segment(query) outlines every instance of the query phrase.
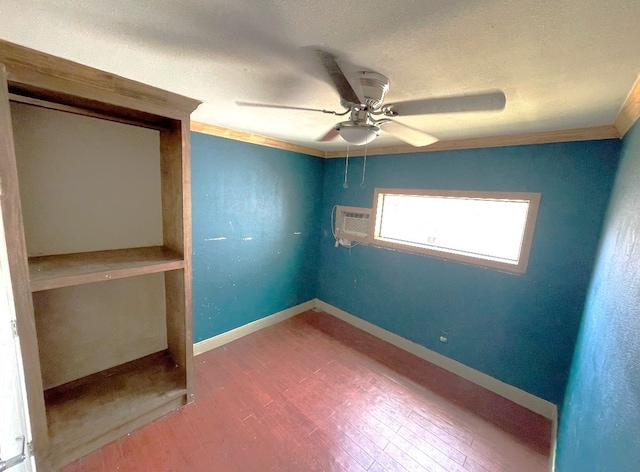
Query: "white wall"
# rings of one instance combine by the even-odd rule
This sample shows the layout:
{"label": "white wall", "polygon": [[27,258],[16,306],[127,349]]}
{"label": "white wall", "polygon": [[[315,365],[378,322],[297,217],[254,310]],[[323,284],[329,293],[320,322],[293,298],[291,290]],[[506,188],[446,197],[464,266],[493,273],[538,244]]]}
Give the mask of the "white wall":
{"label": "white wall", "polygon": [[11,109],[28,256],[47,255],[157,245],[162,244],[162,223],[160,189],[159,131],[11,102]]}

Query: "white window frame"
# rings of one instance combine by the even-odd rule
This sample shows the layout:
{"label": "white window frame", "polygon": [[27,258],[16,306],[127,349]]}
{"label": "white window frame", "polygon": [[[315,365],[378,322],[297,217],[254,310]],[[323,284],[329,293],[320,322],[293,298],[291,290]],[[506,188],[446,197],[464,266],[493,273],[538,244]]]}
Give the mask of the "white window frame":
{"label": "white window frame", "polygon": [[[376,188],[374,193],[373,210],[370,224],[371,244],[378,246],[471,264],[518,274],[526,273],[541,195],[540,193],[522,192],[465,191],[420,189]],[[437,247],[412,243],[406,243],[396,240],[386,239],[380,235],[384,199],[385,195],[408,196],[426,196],[467,199],[495,200],[528,201],[528,208],[526,221],[520,248],[520,253],[517,263],[512,263],[481,256],[467,254],[450,250],[437,249]]]}

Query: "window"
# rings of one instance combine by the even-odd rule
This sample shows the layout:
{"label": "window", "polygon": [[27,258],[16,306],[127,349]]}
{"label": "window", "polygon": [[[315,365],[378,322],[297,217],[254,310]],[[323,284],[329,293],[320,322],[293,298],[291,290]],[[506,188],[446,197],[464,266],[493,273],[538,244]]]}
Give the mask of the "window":
{"label": "window", "polygon": [[540,197],[540,193],[451,191],[432,190],[375,189],[373,213],[375,217],[373,239],[375,245],[410,251],[523,274],[526,270]]}

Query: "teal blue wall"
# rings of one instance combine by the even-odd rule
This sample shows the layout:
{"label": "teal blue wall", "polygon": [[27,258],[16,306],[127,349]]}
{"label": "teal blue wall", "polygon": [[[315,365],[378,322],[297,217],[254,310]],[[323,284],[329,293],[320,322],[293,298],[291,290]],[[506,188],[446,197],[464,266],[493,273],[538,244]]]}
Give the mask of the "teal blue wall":
{"label": "teal blue wall", "polygon": [[323,160],[301,154],[244,143],[192,132],[192,209],[194,341],[200,341],[314,298],[317,284],[319,213],[322,197]]}
{"label": "teal blue wall", "polygon": [[[367,161],[366,187],[360,187],[363,158],[351,159],[348,190],[343,188],[344,159],[324,160],[300,154],[194,133],[192,139],[194,341],[201,341],[316,297],[410,340],[552,402],[561,404],[601,229],[622,145],[616,140],[371,157]],[[427,188],[542,192],[542,198],[528,272],[519,276],[473,266],[369,246],[334,249],[330,226],[330,211],[335,204],[371,207],[375,187]],[[450,340],[445,345],[437,339],[444,331]]]}
{"label": "teal blue wall", "polygon": [[621,472],[640,470],[640,122],[625,136],[620,167],[605,225],[576,348],[559,429],[559,440],[556,464],[558,472],[608,471]]}
{"label": "teal blue wall", "polygon": [[[349,168],[349,189],[342,188],[345,159],[326,160],[324,176],[324,202],[321,216],[322,230],[320,247],[321,263],[318,279],[318,298],[390,331],[501,380],[557,404],[561,404],[567,380],[576,337],[604,217],[618,162],[620,140],[600,141],[369,157],[366,166],[366,188],[360,188],[363,158],[352,159]],[[542,192],[542,199],[527,273],[519,276],[469,265],[369,246],[359,246],[352,249],[335,248],[330,228],[330,210],[335,204],[371,207],[374,187],[388,187]],[[439,336],[447,332],[448,344],[440,343]]]}

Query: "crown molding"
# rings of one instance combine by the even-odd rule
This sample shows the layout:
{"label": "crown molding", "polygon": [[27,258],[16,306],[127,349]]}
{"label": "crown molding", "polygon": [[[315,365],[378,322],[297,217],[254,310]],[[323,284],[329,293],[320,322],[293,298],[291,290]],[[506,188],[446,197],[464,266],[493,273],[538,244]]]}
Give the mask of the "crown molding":
{"label": "crown molding", "polygon": [[625,100],[614,123],[614,125],[622,137],[623,137],[640,117],[640,75],[636,80]]}
{"label": "crown molding", "polygon": [[[578,141],[613,139],[621,137],[617,129],[612,125],[555,131],[541,132],[502,136],[493,136],[444,141],[439,141],[423,148],[418,148],[408,145],[392,146],[367,149],[366,155],[416,153],[485,148],[537,144]],[[346,151],[327,151],[324,158],[346,157]],[[350,156],[363,156],[365,152],[363,148],[348,151]]]}
{"label": "crown molding", "polygon": [[281,149],[305,154],[318,157],[325,157],[325,151],[312,148],[246,132],[239,131],[195,121],[191,121],[191,131],[216,136],[263,146]]}
{"label": "crown molding", "polygon": [[[578,141],[613,139],[618,139],[622,136],[615,125],[604,125],[604,126],[581,128],[565,130],[541,132],[502,136],[494,136],[444,141],[439,141],[423,148],[418,148],[408,145],[391,146],[366,149],[368,156],[377,155],[432,152],[438,151],[472,149],[537,144]],[[262,136],[198,122],[191,121],[191,131],[222,137],[234,140],[326,158],[338,158],[347,156],[347,151],[325,151]],[[365,152],[363,148],[349,150],[349,156],[363,156]]]}

